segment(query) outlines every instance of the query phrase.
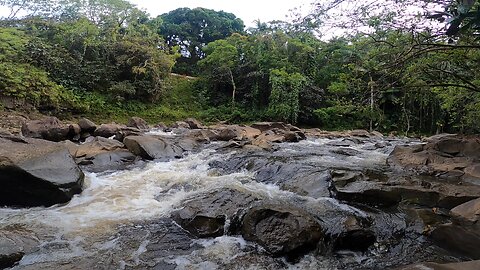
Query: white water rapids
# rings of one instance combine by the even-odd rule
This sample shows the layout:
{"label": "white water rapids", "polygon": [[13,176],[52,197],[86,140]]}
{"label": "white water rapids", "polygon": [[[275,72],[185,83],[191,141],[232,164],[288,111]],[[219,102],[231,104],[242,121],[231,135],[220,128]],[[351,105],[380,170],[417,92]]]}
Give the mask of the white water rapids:
{"label": "white water rapids", "polygon": [[[46,267],[53,269],[76,269],[75,262],[79,257],[94,256],[95,253],[115,248],[118,240],[113,236],[120,225],[133,224],[169,216],[172,211],[180,207],[183,200],[196,194],[222,187],[231,187],[241,190],[247,190],[271,198],[287,198],[293,194],[288,191],[284,191],[274,184],[265,184],[254,181],[255,174],[246,170],[231,174],[221,175],[214,169],[210,168],[209,163],[215,160],[227,160],[234,152],[226,154],[217,152],[213,146],[198,153],[190,154],[184,158],[167,162],[146,162],[124,171],[97,173],[86,173],[84,188],[83,192],[72,199],[68,204],[46,208],[14,209],[4,208],[0,209],[0,229],[21,230],[40,243],[40,248],[26,254],[15,269],[35,269]],[[240,237],[223,236],[214,239],[194,240],[204,248],[189,254],[176,256],[171,262],[177,265],[177,269],[219,269],[218,262],[231,260],[252,246]],[[341,160],[327,155],[321,156],[309,156],[307,162],[321,164],[325,166],[341,164],[345,167],[366,167],[384,165],[389,152],[384,149],[382,151],[362,150],[365,144],[350,147],[359,151],[359,155],[342,157]],[[303,141],[296,144],[284,144],[280,150],[289,153],[300,153],[305,150],[322,147],[335,140],[320,139]],[[287,266],[293,269],[326,268],[323,263],[310,256],[305,256],[300,263]],[[130,261],[138,260],[138,256],[145,251],[146,241],[130,254]],[[111,269],[128,268],[124,260],[111,262]],[[250,269],[260,269],[261,265],[252,264]],[[70,261],[70,266],[64,266]]]}

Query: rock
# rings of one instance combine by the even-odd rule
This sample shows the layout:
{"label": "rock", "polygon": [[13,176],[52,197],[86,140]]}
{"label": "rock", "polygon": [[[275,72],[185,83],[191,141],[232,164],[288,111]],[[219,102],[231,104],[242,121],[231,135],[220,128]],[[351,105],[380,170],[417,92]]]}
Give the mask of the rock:
{"label": "rock", "polygon": [[476,270],[480,269],[480,259],[475,261],[458,262],[442,264],[430,262],[420,263],[397,268],[397,270]]}
{"label": "rock", "polygon": [[289,124],[286,124],[282,122],[258,122],[253,124],[252,123],[251,127],[259,130],[262,132],[269,131],[267,130],[277,129],[285,131],[300,131],[300,129],[296,127]]}
{"label": "rock", "polygon": [[34,251],[39,244],[38,240],[36,238],[33,233],[27,230],[20,227],[16,228],[11,226],[8,226],[0,229],[0,269],[8,268],[13,266],[22,259],[23,256],[27,253]]}
{"label": "rock", "polygon": [[113,138],[119,141],[123,141],[124,138],[128,136],[135,136],[140,134],[140,130],[135,128],[129,127],[124,126],[116,124],[101,124],[95,131],[93,135],[99,137],[109,138]]}
{"label": "rock", "polygon": [[149,128],[149,127],[146,121],[143,119],[139,117],[131,117],[128,122],[127,125],[127,127],[132,127],[141,130],[148,130]]}
{"label": "rock", "polygon": [[108,138],[114,137],[122,128],[120,125],[116,124],[101,124],[95,131],[93,135],[96,136]]}
{"label": "rock", "polygon": [[166,130],[167,132],[168,128],[165,124],[160,122],[160,123],[157,124],[153,127],[155,128],[165,132]]}
{"label": "rock", "polygon": [[470,182],[480,182],[480,167],[478,164],[480,161],[480,138],[477,136],[456,136],[450,135],[446,136],[432,137],[427,139],[428,144],[417,145],[397,146],[388,158],[388,164],[401,168],[406,168],[416,173],[426,175],[438,176],[449,179],[458,179]]}
{"label": "rock", "polygon": [[78,145],[67,141],[64,143],[69,150],[73,157],[75,157],[77,163],[83,166],[87,166],[87,170],[94,172],[100,172],[108,170],[120,170],[131,164],[136,160],[136,156],[124,148],[124,144],[116,140],[100,137],[91,137],[84,142],[83,144]]}
{"label": "rock", "polygon": [[333,153],[346,156],[358,156],[360,153],[361,152],[352,148],[346,147],[340,147],[338,148],[330,151]]}
{"label": "rock", "polygon": [[81,159],[77,161],[78,164],[84,166],[85,169],[92,172],[104,172],[110,170],[119,170],[126,169],[130,165],[137,160],[137,157],[127,150],[120,149],[101,153],[99,153],[91,157]]}
{"label": "rock", "polygon": [[174,158],[180,158],[183,154],[183,150],[178,146],[174,145],[174,144],[163,139],[150,136],[127,136],[123,142],[129,151],[145,159],[154,160],[152,159],[168,160]]}
{"label": "rock", "polygon": [[250,146],[258,147],[259,150],[264,150],[269,151],[274,150],[273,144],[266,140],[261,138],[257,138],[253,140],[250,145],[243,146],[248,148]]}
{"label": "rock", "polygon": [[262,205],[253,207],[244,215],[241,231],[243,237],[247,240],[256,242],[263,247],[270,253],[276,256],[280,256],[284,255],[295,258],[315,249],[324,236],[322,228],[316,220],[303,210],[291,207],[275,205]]}
{"label": "rock", "polygon": [[480,226],[465,226],[453,223],[444,224],[439,226],[431,232],[430,237],[434,242],[434,243],[443,248],[468,257],[472,259],[480,259],[480,249],[478,248],[480,245]]}
{"label": "rock", "polygon": [[[240,225],[240,219],[242,210],[246,209],[254,202],[260,200],[259,197],[247,192],[243,192],[233,189],[220,189],[206,193],[197,195],[193,198],[187,200],[182,203],[183,207],[179,210],[172,213],[172,218],[183,228],[197,237],[215,237],[220,236],[229,231],[234,233]],[[227,228],[226,220],[231,221]]]}
{"label": "rock", "polygon": [[241,140],[243,136],[241,131],[234,126],[229,126],[219,130],[219,133],[217,139],[220,141],[229,141],[234,139],[237,140]]}
{"label": "rock", "polygon": [[219,135],[214,131],[206,129],[201,129],[203,130],[192,130],[185,135],[186,138],[199,142],[206,142],[215,141],[217,140]]}
{"label": "rock", "polygon": [[353,130],[349,132],[349,135],[354,137],[358,137],[369,138],[371,136],[370,132],[369,132],[365,130]]}
{"label": "rock", "polygon": [[314,198],[329,197],[330,193],[329,189],[331,181],[331,177],[330,172],[307,165],[291,162],[293,163],[275,163],[265,164],[259,163],[255,165],[259,167],[255,176],[255,180],[258,182],[278,185],[283,190],[287,190],[303,196],[308,196]]}
{"label": "rock", "polygon": [[84,175],[78,167],[66,147],[61,144],[37,139],[27,139],[20,141],[16,141],[4,138],[0,138],[0,182],[2,186],[0,190],[0,205],[9,206],[22,206],[26,207],[35,206],[50,206],[59,203],[64,203],[69,201],[73,195],[81,192],[83,183]]}
{"label": "rock", "polygon": [[102,137],[91,137],[82,144],[74,146],[69,146],[69,150],[71,150],[71,154],[76,158],[85,158],[89,159],[99,154],[121,149],[125,148],[124,144],[116,140],[106,138]]}
{"label": "rock", "polygon": [[285,142],[285,136],[282,134],[278,134],[270,130],[265,132],[264,132],[260,135],[257,138],[257,139],[266,141],[272,143],[280,143]]}
{"label": "rock", "polygon": [[188,124],[190,129],[203,129],[204,127],[199,121],[193,118],[189,118],[185,120],[185,124],[186,123]]}
{"label": "rock", "polygon": [[480,219],[480,198],[479,198],[467,202],[456,207],[452,209],[451,210],[450,214],[458,219],[462,219],[468,222],[473,224],[478,222]]}
{"label": "rock", "polygon": [[75,141],[79,141],[81,137],[81,129],[79,125],[77,124],[70,124],[69,127],[69,138],[70,138]]}
{"label": "rock", "polygon": [[83,132],[89,133],[92,134],[96,130],[97,126],[95,123],[90,120],[86,118],[83,118],[79,120],[78,124]]}
{"label": "rock", "polygon": [[187,123],[182,121],[178,121],[176,122],[171,126],[174,128],[185,129],[189,129],[190,127],[191,126]]}
{"label": "rock", "polygon": [[33,138],[43,139],[56,142],[61,141],[67,139],[70,131],[70,126],[62,123],[58,118],[54,117],[47,117],[40,120],[34,120],[28,121],[22,125],[22,132],[23,136]]}
{"label": "rock", "polygon": [[361,203],[378,206],[390,206],[395,205],[402,201],[428,207],[440,207],[450,209],[467,201],[480,197],[480,186],[461,186],[445,183],[434,183],[426,182],[418,183],[406,181],[399,183],[384,183],[364,180],[352,182],[343,186],[336,187],[336,197],[340,200]]}

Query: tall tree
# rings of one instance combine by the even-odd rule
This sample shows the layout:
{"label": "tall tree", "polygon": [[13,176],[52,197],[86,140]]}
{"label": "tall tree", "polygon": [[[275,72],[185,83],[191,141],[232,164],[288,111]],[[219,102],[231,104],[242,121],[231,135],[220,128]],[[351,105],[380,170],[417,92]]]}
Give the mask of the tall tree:
{"label": "tall tree", "polygon": [[205,56],[203,49],[207,44],[216,40],[227,38],[234,33],[242,33],[245,27],[243,21],[233,14],[222,11],[218,11],[202,8],[188,9],[190,8],[180,8],[159,16],[159,18],[162,22],[159,32],[164,38],[170,47],[179,46],[182,56],[178,61],[175,71],[192,75],[197,72],[194,69],[196,63]]}

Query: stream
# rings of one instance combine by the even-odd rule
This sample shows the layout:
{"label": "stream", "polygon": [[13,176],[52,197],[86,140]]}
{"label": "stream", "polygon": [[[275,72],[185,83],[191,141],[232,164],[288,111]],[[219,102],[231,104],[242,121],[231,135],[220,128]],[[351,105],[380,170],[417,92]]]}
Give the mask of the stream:
{"label": "stream", "polygon": [[[361,142],[338,139],[309,139],[296,143],[279,143],[279,149],[273,153],[222,148],[220,143],[211,143],[184,158],[166,162],[140,161],[125,170],[98,173],[86,172],[84,191],[72,199],[68,204],[46,208],[13,209],[7,208],[0,209],[0,228],[5,237],[16,237],[27,246],[31,246],[19,263],[11,269],[366,269],[383,269],[426,260],[445,262],[454,262],[462,259],[432,244],[422,233],[425,225],[411,214],[413,209],[417,214],[419,207],[412,205],[400,205],[392,207],[377,207],[348,203],[337,200],[325,173],[360,172],[370,177],[387,178],[395,174],[386,164],[387,157],[397,144],[419,143],[411,140],[397,139],[379,139]],[[292,202],[303,208],[313,209],[319,204],[328,204],[359,216],[371,216],[376,239],[372,245],[362,251],[337,248],[324,252],[312,251],[294,260],[272,256],[261,246],[240,236],[226,232],[223,236],[199,238],[193,236],[178,225],[170,216],[184,206],[184,202],[212,192],[226,189],[251,194],[269,201]],[[310,181],[313,176],[318,181],[325,181],[320,187]]]}

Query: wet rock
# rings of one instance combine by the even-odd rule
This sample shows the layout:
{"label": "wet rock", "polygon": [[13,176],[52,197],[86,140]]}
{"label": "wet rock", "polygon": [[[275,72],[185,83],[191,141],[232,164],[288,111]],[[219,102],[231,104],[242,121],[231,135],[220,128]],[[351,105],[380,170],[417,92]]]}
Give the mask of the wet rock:
{"label": "wet rock", "polygon": [[99,172],[109,170],[117,170],[124,169],[136,160],[136,156],[124,148],[124,144],[116,140],[100,137],[91,137],[82,144],[75,144],[69,141],[64,142],[65,145],[69,150],[72,156],[76,159],[76,163],[80,165],[85,166],[88,171]]}
{"label": "wet rock", "polygon": [[31,231],[25,229],[20,227],[16,228],[17,227],[8,226],[0,229],[0,269],[8,268],[13,266],[22,259],[25,254],[34,251],[39,244],[38,241]]}
{"label": "wet rock", "polygon": [[78,124],[83,132],[91,133],[95,133],[94,132],[97,127],[97,125],[92,121],[86,118],[83,118],[79,120]]}
{"label": "wet rock", "polygon": [[217,139],[220,141],[224,141],[237,140],[242,140],[243,136],[243,135],[240,129],[236,126],[229,126],[221,129],[219,131]]}
{"label": "wet rock", "polygon": [[348,184],[357,181],[361,181],[365,180],[365,176],[360,172],[353,171],[337,170],[332,170],[331,175],[334,187],[336,187],[340,188],[344,187]]}
{"label": "wet rock", "polygon": [[480,187],[476,186],[461,186],[445,183],[437,183],[423,182],[417,183],[406,180],[397,184],[393,183],[384,183],[364,180],[360,181],[352,182],[342,187],[336,187],[336,197],[341,200],[347,201],[388,207],[402,202],[424,206],[433,207],[440,207],[449,209],[468,201],[479,197]]}
{"label": "wet rock", "polygon": [[397,146],[388,158],[388,164],[402,168],[406,168],[420,174],[438,176],[449,179],[476,180],[480,180],[479,175],[480,170],[478,166],[480,159],[480,139],[476,136],[463,137],[459,136],[442,136],[438,138],[429,138],[427,144],[417,145]]}
{"label": "wet rock", "polygon": [[336,149],[331,150],[331,152],[337,154],[347,156],[357,156],[361,153],[359,151],[351,148],[345,147],[341,147]]}
{"label": "wet rock", "polygon": [[467,202],[456,207],[452,209],[451,210],[451,214],[458,219],[461,219],[469,223],[475,224],[476,223],[480,220],[480,197],[479,199],[475,199]]}
{"label": "wet rock", "polygon": [[204,127],[199,121],[193,118],[189,118],[184,121],[188,124],[190,129],[203,129]]}
{"label": "wet rock", "polygon": [[94,172],[102,172],[110,170],[120,170],[125,169],[136,161],[137,157],[127,150],[115,150],[113,151],[105,152],[97,154],[91,157],[82,159],[78,162],[79,165],[86,166],[84,168],[89,171]]}
{"label": "wet rock", "polygon": [[323,239],[323,230],[316,220],[307,213],[299,209],[284,206],[274,205],[261,205],[250,208],[244,216],[241,231],[244,238],[257,243],[263,247],[269,252],[276,256],[284,255],[295,258],[304,254],[316,248],[318,243]]}
{"label": "wet rock", "polygon": [[22,132],[23,136],[33,138],[43,139],[56,142],[61,141],[67,139],[70,131],[70,126],[62,123],[58,118],[54,117],[47,117],[40,120],[34,120],[28,121],[22,125]]}
{"label": "wet rock", "polygon": [[478,227],[465,226],[453,223],[450,223],[439,226],[431,232],[430,236],[433,240],[435,244],[446,249],[471,258],[472,259],[480,259],[480,251],[478,248],[480,245],[480,231]]}
{"label": "wet rock", "polygon": [[183,153],[183,149],[176,145],[164,139],[159,138],[151,136],[127,136],[123,142],[129,151],[145,159],[154,160],[152,159],[168,160],[174,158],[178,158],[182,157]]}
{"label": "wet rock", "polygon": [[452,270],[475,270],[480,269],[480,260],[475,260],[477,261],[456,262],[452,263],[447,263],[443,264],[430,262],[420,263],[397,268],[397,270]]}
{"label": "wet rock", "polygon": [[13,206],[49,206],[54,204],[67,202],[71,199],[73,195],[81,192],[84,176],[70,154],[67,148],[61,144],[37,139],[13,140],[6,138],[0,138],[0,182],[2,186],[0,190],[0,205]]}
{"label": "wet rock", "polygon": [[[183,228],[198,237],[214,237],[223,235],[226,232],[234,232],[239,225],[239,220],[242,211],[250,206],[254,202],[260,200],[260,197],[248,192],[243,192],[233,189],[222,189],[198,195],[191,199],[187,200],[182,203],[183,207],[179,210],[172,213],[172,218]],[[230,220],[227,228],[226,220]]]}
{"label": "wet rock", "polygon": [[148,130],[149,128],[149,127],[146,121],[143,119],[139,117],[132,117],[128,120],[127,127],[132,127],[141,130]]}
{"label": "wet rock", "polygon": [[291,163],[276,162],[263,165],[261,163],[257,163],[258,168],[255,177],[256,181],[264,183],[274,184],[279,185],[281,189],[290,191],[303,196],[307,196],[315,198],[326,197],[330,197],[330,191],[329,191],[331,180],[331,176],[328,171],[310,166],[297,163]]}

